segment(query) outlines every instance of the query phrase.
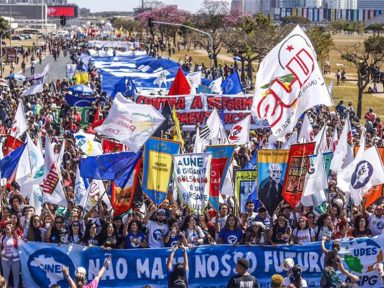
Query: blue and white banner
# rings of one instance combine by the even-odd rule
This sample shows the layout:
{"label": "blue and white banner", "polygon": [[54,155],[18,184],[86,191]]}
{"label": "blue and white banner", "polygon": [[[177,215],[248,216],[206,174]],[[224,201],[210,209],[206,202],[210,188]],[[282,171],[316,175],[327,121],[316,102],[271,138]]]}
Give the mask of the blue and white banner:
{"label": "blue and white banner", "polygon": [[[166,262],[171,250],[167,249],[138,249],[106,251],[98,247],[86,247],[75,245],[71,246],[31,242],[26,243],[22,242],[20,255],[22,268],[22,275],[24,287],[36,287],[47,288],[56,283],[62,287],[69,287],[61,272],[63,265],[69,267],[70,275],[74,277],[75,268],[81,266],[86,269],[89,282],[96,276],[106,257],[112,254],[112,261],[98,287],[142,287],[149,284],[153,287],[165,287],[167,282]],[[290,257],[298,264],[303,267],[303,277],[308,281],[308,287],[320,287],[320,279],[322,274],[323,260],[320,242],[310,244],[305,245],[277,246],[273,247],[217,245],[213,246],[201,246],[188,252],[190,270],[189,275],[189,287],[224,287],[231,276],[235,275],[235,263],[239,257],[245,257],[250,263],[249,272],[257,278],[261,287],[269,287],[272,274],[286,275],[282,268],[282,264],[285,258]],[[384,244],[384,236],[369,238],[362,238],[342,241],[342,248],[340,252],[344,267],[354,274],[359,276],[360,280],[357,286],[366,288],[371,287],[379,288],[384,287],[378,274],[372,267],[382,259]],[[175,258],[178,262],[182,261],[182,252],[180,248],[176,253]],[[326,247],[330,248],[330,242]]]}
{"label": "blue and white banner", "polygon": [[69,106],[74,107],[91,107],[93,102],[94,102],[98,99],[94,97],[89,97],[77,96],[70,94],[66,94],[65,96],[65,100]]}

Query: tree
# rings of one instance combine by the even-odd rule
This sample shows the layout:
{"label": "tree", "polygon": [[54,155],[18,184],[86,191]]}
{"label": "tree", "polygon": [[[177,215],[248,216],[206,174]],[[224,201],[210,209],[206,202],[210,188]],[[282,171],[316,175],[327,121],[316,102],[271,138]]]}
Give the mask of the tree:
{"label": "tree", "polygon": [[303,25],[310,24],[311,22],[308,18],[299,16],[286,16],[288,17],[283,17],[281,20],[283,25],[290,24],[294,24]]}
{"label": "tree", "polygon": [[326,32],[324,28],[319,26],[315,26],[307,31],[307,35],[310,39],[314,47],[317,54],[318,60],[317,58],[318,62],[322,65],[320,66],[323,67],[325,59],[328,57],[330,50],[334,45],[331,34]]}
{"label": "tree", "polygon": [[257,61],[260,63],[265,56],[287,33],[287,27],[280,27],[274,24],[271,18],[261,13],[260,13],[253,17],[248,16],[243,18],[239,25],[235,28],[226,29],[226,36],[224,41],[228,51],[232,53],[236,56],[240,57],[242,67],[241,72],[242,80],[244,80],[244,70],[245,62],[247,62],[247,75],[249,79],[253,79],[252,62]]}
{"label": "tree", "polygon": [[384,26],[383,24],[375,23],[376,24],[371,24],[364,29],[367,31],[372,31],[374,35],[380,35],[384,30]]}
{"label": "tree", "polygon": [[225,27],[231,27],[235,26],[239,19],[238,15],[230,15],[229,12],[228,3],[224,1],[204,0],[202,7],[196,16],[195,14],[192,22],[197,26],[195,27],[207,32],[212,36],[213,40],[213,51],[211,51],[211,45],[209,38],[204,36],[199,37],[197,41],[208,53],[213,60],[216,67],[218,63],[217,56],[221,50],[223,44],[223,40],[226,36],[224,32],[225,32]]}
{"label": "tree", "polygon": [[347,61],[353,64],[357,71],[358,79],[357,83],[358,91],[357,117],[361,118],[362,114],[362,103],[363,93],[366,88],[370,82],[372,75],[378,68],[384,59],[384,37],[380,36],[371,36],[365,40],[363,44],[359,43],[352,48],[347,51],[342,52],[342,58]]}
{"label": "tree", "polygon": [[[157,21],[182,24],[189,18],[189,13],[183,10],[179,10],[176,6],[168,5],[170,6],[166,6],[144,12],[138,15],[137,18],[142,24],[146,26],[149,18],[153,18],[155,22]],[[165,37],[169,41],[169,37],[173,37],[173,44],[176,45],[176,34],[179,28],[163,25],[156,26],[160,32],[161,38],[164,42]]]}
{"label": "tree", "polygon": [[[8,21],[4,18],[0,16],[0,34],[4,34],[3,33],[11,28],[10,25],[9,21]],[[5,35],[8,36],[9,36],[9,34]]]}

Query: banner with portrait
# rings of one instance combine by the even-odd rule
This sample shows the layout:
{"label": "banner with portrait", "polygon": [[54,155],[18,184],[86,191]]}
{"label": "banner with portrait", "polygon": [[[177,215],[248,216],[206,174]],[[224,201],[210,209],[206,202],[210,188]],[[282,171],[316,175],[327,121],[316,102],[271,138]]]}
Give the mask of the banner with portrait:
{"label": "banner with portrait", "polygon": [[236,170],[235,173],[235,196],[238,200],[240,210],[240,214],[246,211],[245,206],[248,200],[257,201],[257,170]]}
{"label": "banner with portrait", "polygon": [[300,200],[304,189],[305,177],[310,167],[310,163],[309,156],[313,154],[315,149],[316,143],[312,142],[313,143],[298,144],[294,144],[290,147],[286,173],[283,187],[282,192],[282,196],[293,209]]}
{"label": "banner with portrait", "polygon": [[210,180],[211,153],[192,153],[194,154],[173,155],[174,165],[174,178],[179,194],[180,200],[185,204],[193,211],[201,215],[208,202],[209,198]]}
{"label": "banner with portrait", "polygon": [[289,152],[289,150],[282,149],[278,150],[267,149],[263,149],[258,151],[258,164],[257,168],[258,174],[258,198],[264,205],[270,215],[272,216],[278,205],[282,200],[281,194],[284,180]]}

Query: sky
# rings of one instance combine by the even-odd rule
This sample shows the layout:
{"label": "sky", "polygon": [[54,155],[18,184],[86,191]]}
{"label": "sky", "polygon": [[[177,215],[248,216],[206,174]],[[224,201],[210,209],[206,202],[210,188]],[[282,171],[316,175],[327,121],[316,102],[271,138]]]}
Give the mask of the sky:
{"label": "sky", "polygon": [[[71,0],[67,2],[78,4],[82,8],[90,8],[92,12],[111,11],[132,11],[133,8],[141,6],[141,0]],[[195,12],[200,9],[203,0],[194,0],[190,1],[182,0],[163,0],[162,2],[168,5],[177,4],[179,9],[189,10],[187,11]]]}

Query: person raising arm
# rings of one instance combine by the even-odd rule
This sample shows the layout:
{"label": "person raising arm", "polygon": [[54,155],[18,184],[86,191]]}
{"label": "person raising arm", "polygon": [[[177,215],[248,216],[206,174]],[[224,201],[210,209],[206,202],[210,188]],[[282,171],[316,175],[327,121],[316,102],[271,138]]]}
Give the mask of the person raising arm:
{"label": "person raising arm", "polygon": [[69,274],[69,270],[68,267],[63,266],[62,268],[62,272],[65,278],[68,282],[70,288],[97,288],[100,280],[103,275],[105,272],[108,266],[111,262],[111,258],[110,256],[106,258],[102,267],[95,278],[88,284],[86,284],[86,272],[85,268],[81,267],[77,268],[75,276],[75,280],[73,280]]}

